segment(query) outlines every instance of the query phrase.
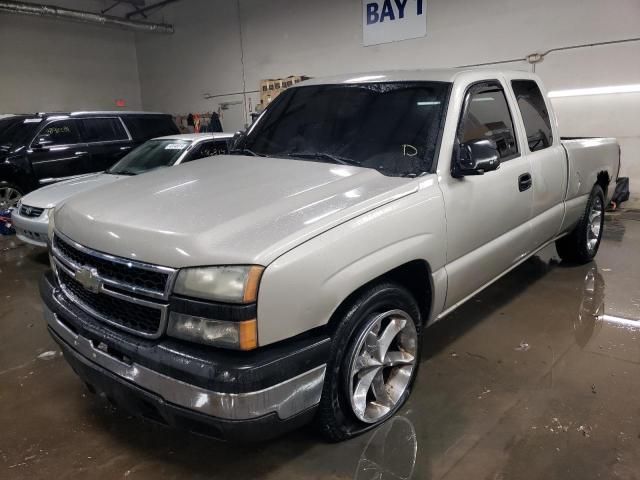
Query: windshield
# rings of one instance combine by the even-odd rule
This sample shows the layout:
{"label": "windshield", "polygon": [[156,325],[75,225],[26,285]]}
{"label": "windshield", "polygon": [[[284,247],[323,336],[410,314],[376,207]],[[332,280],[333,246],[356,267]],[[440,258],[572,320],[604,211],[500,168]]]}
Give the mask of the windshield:
{"label": "windshield", "polygon": [[282,93],[248,132],[246,138],[238,144],[236,152],[259,156],[271,156],[346,164],[376,169],[385,175],[396,176],[413,176],[430,171],[437,150],[450,84],[439,82],[389,82],[383,83],[324,85],[291,88]]}
{"label": "windshield", "polygon": [[191,141],[171,139],[165,139],[161,140],[150,140],[133,150],[106,172],[112,174],[135,175],[140,174],[156,168],[172,166],[178,159],[183,152],[191,145]]}
{"label": "windshield", "polygon": [[35,133],[36,130],[41,122],[40,119],[25,119],[24,117],[16,119],[12,118],[3,119],[0,123],[0,148],[5,149],[25,145]]}

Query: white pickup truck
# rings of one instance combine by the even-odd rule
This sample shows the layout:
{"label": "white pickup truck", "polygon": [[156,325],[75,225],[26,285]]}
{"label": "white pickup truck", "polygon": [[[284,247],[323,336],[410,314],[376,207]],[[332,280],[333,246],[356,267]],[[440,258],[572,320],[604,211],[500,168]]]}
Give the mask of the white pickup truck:
{"label": "white pickup truck", "polygon": [[537,76],[528,73],[477,69],[384,72],[307,81],[283,92],[236,142],[230,155],[130,178],[73,197],[56,210],[49,234],[53,272],[45,276],[40,286],[49,330],[75,371],[89,387],[136,414],[217,437],[244,440],[265,438],[314,420],[328,439],[338,441],[362,433],[391,417],[408,398],[419,366],[421,341],[427,327],[553,241],[562,260],[587,263],[596,255],[603,230],[604,209],[619,171],[619,147],[614,139],[594,138],[561,141],[552,109]]}

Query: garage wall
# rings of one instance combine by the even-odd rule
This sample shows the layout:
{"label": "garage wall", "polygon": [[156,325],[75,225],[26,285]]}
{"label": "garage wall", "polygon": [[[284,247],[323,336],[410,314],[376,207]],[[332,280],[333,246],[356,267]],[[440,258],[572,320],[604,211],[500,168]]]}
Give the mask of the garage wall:
{"label": "garage wall", "polygon": [[[164,8],[160,13],[149,17],[153,20],[165,19],[175,25],[175,34],[168,36],[156,36],[137,34],[137,47],[143,106],[147,109],[169,112],[174,114],[201,113],[218,109],[219,102],[243,102],[243,95],[227,95],[242,90],[242,68],[237,3],[232,0],[185,0]],[[244,114],[242,104],[238,104],[223,112],[225,128],[240,129],[244,123]],[[204,94],[225,96],[212,100],[204,100]],[[249,89],[256,89],[248,84]]]}
{"label": "garage wall", "polygon": [[[522,58],[531,53],[572,45],[601,42],[640,36],[640,3],[636,0],[616,0],[615,5],[599,0],[484,0],[473,2],[466,0],[431,0],[427,1],[428,33],[425,38],[369,47],[362,47],[361,0],[185,0],[165,9],[161,14],[176,25],[176,34],[171,37],[138,36],[138,53],[143,103],[146,108],[182,113],[216,109],[220,101],[242,101],[242,96],[232,95],[206,100],[204,94],[220,95],[241,91],[243,62],[247,91],[257,90],[260,79],[296,74],[316,76],[381,69],[396,69],[454,66]],[[611,135],[620,137],[623,145],[624,173],[630,175],[640,189],[640,122],[636,121],[640,106],[638,95],[583,97],[555,100],[563,135]],[[551,53],[536,69],[551,90],[632,83],[640,83],[640,63],[632,60],[640,58],[639,43]],[[234,130],[242,127],[244,115],[239,111],[223,118],[225,129]],[[512,62],[507,67],[531,69],[527,62]],[[248,97],[253,107],[260,97],[252,92]],[[240,28],[242,32],[243,58],[240,47]]]}
{"label": "garage wall", "polygon": [[[57,20],[0,13],[0,112],[26,112],[105,109],[115,109],[115,99],[125,99],[127,109],[140,109],[142,105],[134,34],[123,30]],[[56,0],[55,5],[76,9],[97,10],[105,7],[107,3],[102,1],[80,0],[72,1]]]}
{"label": "garage wall", "polygon": [[[556,110],[562,136],[612,136],[617,138],[620,144],[622,165],[621,176],[628,176],[631,180],[632,199],[628,205],[640,208],[640,93],[554,98],[552,102]],[[544,62],[536,66],[536,71],[544,80],[550,90],[597,87],[612,85],[640,84],[640,61],[633,61],[640,58],[640,41],[626,44],[598,46],[591,48],[557,52],[548,55]]]}

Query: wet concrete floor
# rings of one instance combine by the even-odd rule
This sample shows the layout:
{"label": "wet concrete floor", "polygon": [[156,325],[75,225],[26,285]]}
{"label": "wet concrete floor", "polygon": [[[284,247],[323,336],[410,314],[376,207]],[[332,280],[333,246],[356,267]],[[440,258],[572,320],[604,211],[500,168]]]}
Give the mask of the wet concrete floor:
{"label": "wet concrete floor", "polygon": [[221,443],[132,418],[87,392],[66,364],[45,329],[37,288],[38,279],[48,264],[46,254],[6,238],[0,240],[0,479],[213,479],[267,478],[272,479],[547,479],[634,479],[640,476],[640,215],[621,214],[608,217],[605,238],[595,263],[584,266],[566,266],[559,263],[554,248],[548,248],[426,332],[421,369],[414,394],[399,415],[374,432],[340,445],[326,444],[307,428],[265,444],[239,446]]}

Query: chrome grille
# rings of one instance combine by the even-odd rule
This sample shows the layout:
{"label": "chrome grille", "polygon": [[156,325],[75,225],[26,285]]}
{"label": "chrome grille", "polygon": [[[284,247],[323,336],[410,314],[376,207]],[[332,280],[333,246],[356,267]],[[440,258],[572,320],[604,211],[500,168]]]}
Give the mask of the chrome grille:
{"label": "chrome grille", "polygon": [[90,250],[68,239],[64,239],[57,232],[53,240],[53,252],[55,256],[63,261],[75,271],[82,267],[95,268],[100,277],[108,284],[115,288],[155,298],[167,299],[171,285],[170,280],[175,271],[171,269],[144,264]]}
{"label": "chrome grille", "polygon": [[58,281],[65,295],[88,314],[99,320],[140,336],[156,338],[163,334],[166,326],[168,306],[168,298],[177,270],[147,264],[109,255],[89,249],[71,240],[56,232],[51,245],[53,264]]}
{"label": "chrome grille", "polygon": [[75,298],[78,302],[91,309],[91,313],[95,316],[108,318],[112,324],[116,324],[147,335],[154,335],[159,331],[162,320],[162,310],[134,304],[126,300],[122,300],[111,296],[98,293],[93,293],[87,290],[64,270],[58,273],[60,282],[71,296]]}
{"label": "chrome grille", "polygon": [[44,211],[44,208],[39,208],[26,205],[21,205],[20,210],[19,212],[21,216],[32,218],[36,218],[41,216]]}

